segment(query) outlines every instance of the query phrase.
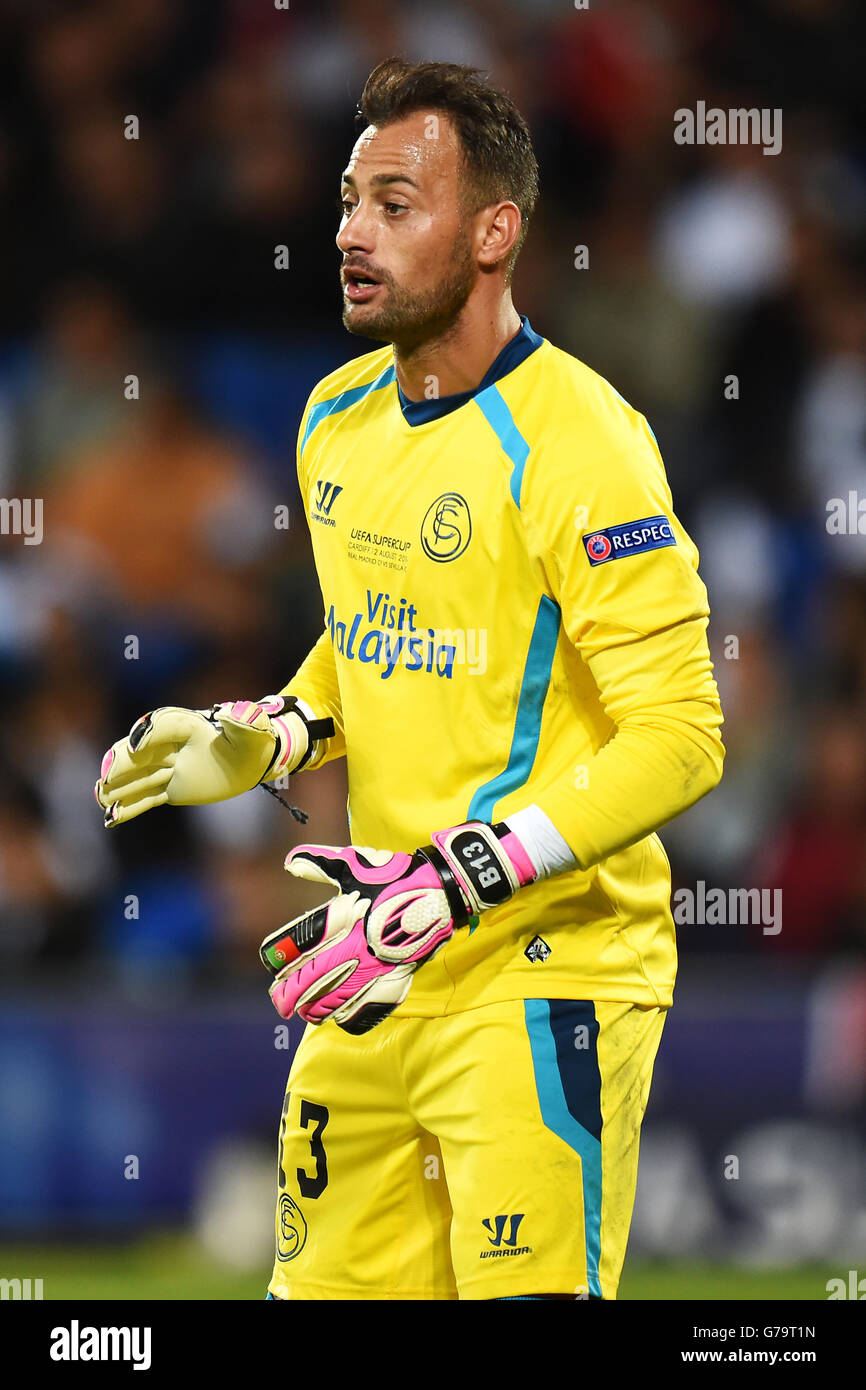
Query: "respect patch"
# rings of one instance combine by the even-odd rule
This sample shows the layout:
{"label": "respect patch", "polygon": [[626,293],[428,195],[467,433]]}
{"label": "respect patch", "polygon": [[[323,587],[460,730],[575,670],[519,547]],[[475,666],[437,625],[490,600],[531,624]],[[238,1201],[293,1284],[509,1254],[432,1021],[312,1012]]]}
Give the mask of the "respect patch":
{"label": "respect patch", "polygon": [[670,522],[663,516],[656,516],[591,532],[582,538],[590,565],[596,566],[618,558],[677,544]]}

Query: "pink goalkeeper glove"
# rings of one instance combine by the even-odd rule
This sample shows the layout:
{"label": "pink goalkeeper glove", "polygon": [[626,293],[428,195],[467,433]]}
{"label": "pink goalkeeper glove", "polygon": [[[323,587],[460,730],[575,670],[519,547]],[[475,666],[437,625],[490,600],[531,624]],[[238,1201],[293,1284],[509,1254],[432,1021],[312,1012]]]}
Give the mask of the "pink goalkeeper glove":
{"label": "pink goalkeeper glove", "polygon": [[347,1033],[364,1034],[385,1018],[406,998],[414,971],[440,949],[470,917],[500,904],[539,876],[524,846],[507,824],[469,823],[433,834],[432,843],[412,853],[379,851],[365,848],[300,845],[287,856],[285,867],[299,878],[336,885],[340,892],[327,903],[299,917],[265,939],[260,948],[261,960],[276,978],[269,992],[279,1014],[286,1019],[296,1014],[309,1023],[320,1024],[331,1016]]}

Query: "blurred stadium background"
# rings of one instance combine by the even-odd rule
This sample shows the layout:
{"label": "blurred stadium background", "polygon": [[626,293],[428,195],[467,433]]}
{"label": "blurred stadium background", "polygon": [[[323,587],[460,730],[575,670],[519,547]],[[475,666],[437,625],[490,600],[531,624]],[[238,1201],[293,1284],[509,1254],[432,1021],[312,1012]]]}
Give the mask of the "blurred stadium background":
{"label": "blurred stadium background", "polygon": [[[109,837],[91,796],[102,753],[149,706],[261,695],[285,683],[319,633],[322,613],[294,476],[294,436],[307,392],[324,372],[368,346],[339,327],[336,181],[354,137],[353,108],[368,70],[390,52],[476,63],[512,92],[532,124],[542,171],[542,204],[516,276],[516,302],[538,331],[590,363],[649,417],[662,446],[679,514],[698,542],[713,609],[711,644],[726,715],[727,769],[719,790],[663,832],[677,887],[781,889],[783,926],[684,924],[681,971],[648,1109],[624,1298],[827,1298],[826,1280],[866,1271],[866,518],[866,333],[865,8],[854,0],[588,0],[471,0],[431,3],[241,0],[2,0],[0,19],[0,488],[4,499],[43,499],[44,535],[35,545],[5,523],[0,540],[0,1277],[43,1278],[45,1297],[262,1298],[270,1271],[276,1128],[294,1034],[280,1035],[255,950],[263,934],[320,896],[282,874],[282,855],[300,839],[345,842],[345,783],[339,763],[291,787],[311,817],[305,830],[264,793],[198,811],[160,811]],[[674,111],[708,106],[782,109],[783,147],[676,145]],[[831,499],[846,501],[846,533],[827,531]],[[289,269],[275,269],[275,247],[288,247]]]}

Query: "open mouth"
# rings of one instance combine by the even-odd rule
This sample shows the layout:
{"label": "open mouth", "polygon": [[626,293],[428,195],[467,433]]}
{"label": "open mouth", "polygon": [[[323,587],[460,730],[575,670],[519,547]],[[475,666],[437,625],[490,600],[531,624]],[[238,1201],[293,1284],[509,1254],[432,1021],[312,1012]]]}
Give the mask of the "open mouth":
{"label": "open mouth", "polygon": [[343,270],[344,294],[346,298],[355,303],[364,302],[372,298],[381,287],[380,282],[362,270],[356,269]]}

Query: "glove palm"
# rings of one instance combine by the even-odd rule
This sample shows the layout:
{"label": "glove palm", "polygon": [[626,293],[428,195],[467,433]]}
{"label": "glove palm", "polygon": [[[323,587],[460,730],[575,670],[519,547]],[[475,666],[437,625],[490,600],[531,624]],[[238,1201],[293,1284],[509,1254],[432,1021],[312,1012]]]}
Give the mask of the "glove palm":
{"label": "glove palm", "polygon": [[224,703],[208,711],[171,706],[158,708],[139,719],[126,738],[113,745],[103,757],[100,778],[94,789],[98,804],[104,809],[106,827],[125,822],[158,805],[204,804],[233,797],[253,788],[271,771],[292,771],[302,759],[309,745],[305,723],[296,713],[281,713],[277,721],[270,716],[283,708],[278,696],[272,701]]}

